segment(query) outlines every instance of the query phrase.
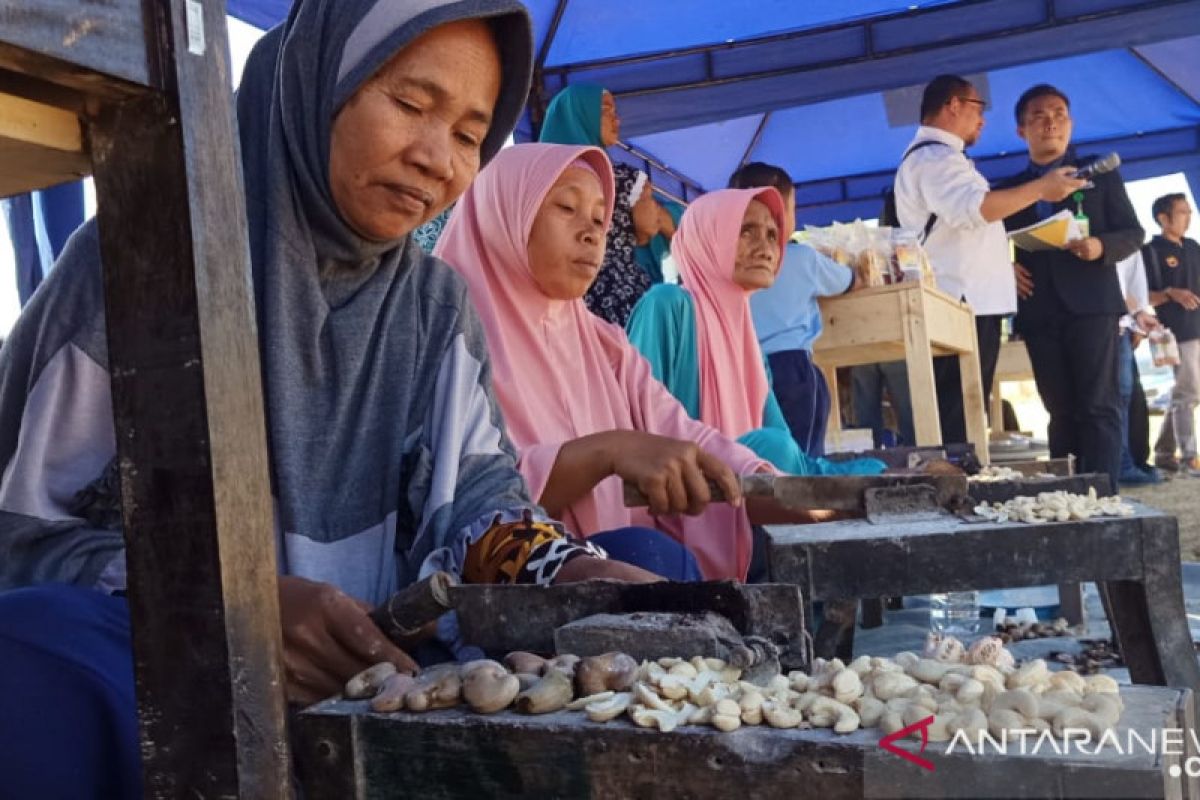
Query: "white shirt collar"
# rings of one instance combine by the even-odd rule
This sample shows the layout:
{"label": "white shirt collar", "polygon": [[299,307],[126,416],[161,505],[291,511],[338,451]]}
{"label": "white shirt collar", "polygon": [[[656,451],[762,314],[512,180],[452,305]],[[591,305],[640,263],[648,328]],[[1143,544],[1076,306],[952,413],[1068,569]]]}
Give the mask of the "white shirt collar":
{"label": "white shirt collar", "polygon": [[932,126],[921,125],[918,129],[914,140],[935,140],[954,147],[960,152],[965,149],[965,142],[958,136],[950,132],[940,128]]}

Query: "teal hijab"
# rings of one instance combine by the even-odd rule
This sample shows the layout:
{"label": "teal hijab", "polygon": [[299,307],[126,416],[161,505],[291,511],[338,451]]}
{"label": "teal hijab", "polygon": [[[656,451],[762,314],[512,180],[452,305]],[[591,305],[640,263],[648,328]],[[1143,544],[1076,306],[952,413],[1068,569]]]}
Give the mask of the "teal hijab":
{"label": "teal hijab", "polygon": [[604,147],[601,138],[601,111],[604,88],[593,84],[573,84],[558,93],[549,104],[539,138],[539,142],[571,145]]}

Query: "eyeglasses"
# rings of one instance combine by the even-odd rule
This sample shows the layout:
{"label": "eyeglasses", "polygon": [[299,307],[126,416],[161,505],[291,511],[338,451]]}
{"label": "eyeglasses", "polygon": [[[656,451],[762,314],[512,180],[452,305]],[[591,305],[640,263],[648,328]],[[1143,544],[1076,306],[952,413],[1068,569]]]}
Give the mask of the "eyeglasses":
{"label": "eyeglasses", "polygon": [[959,96],[955,98],[963,102],[977,104],[980,108],[981,112],[987,108],[987,103],[981,99]]}

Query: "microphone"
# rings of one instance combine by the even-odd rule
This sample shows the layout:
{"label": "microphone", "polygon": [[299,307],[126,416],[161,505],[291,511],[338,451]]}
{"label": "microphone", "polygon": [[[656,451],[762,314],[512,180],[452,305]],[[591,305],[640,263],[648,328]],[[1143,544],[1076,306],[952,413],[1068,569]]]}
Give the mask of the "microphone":
{"label": "microphone", "polygon": [[1116,152],[1112,152],[1104,156],[1096,159],[1077,169],[1073,177],[1078,179],[1087,181],[1096,175],[1109,172],[1120,166],[1121,162],[1120,156]]}

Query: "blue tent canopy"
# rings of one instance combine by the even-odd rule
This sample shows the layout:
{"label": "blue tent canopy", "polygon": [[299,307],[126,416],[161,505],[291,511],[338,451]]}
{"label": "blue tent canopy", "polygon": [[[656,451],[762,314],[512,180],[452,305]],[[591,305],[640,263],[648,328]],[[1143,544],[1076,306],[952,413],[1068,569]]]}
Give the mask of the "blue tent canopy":
{"label": "blue tent canopy", "polygon": [[[657,187],[683,199],[721,186],[740,163],[759,159],[784,166],[798,184],[801,222],[876,215],[880,194],[915,128],[921,85],[937,73],[953,72],[970,76],[991,104],[984,134],[972,153],[985,173],[995,177],[1020,169],[1024,152],[1011,111],[1020,92],[1038,82],[1052,82],[1071,96],[1076,140],[1087,150],[1116,150],[1123,157],[1126,178],[1141,178],[1182,171],[1200,195],[1200,0],[805,0],[758,0],[750,4],[721,0],[662,0],[626,3],[609,0],[525,0],[534,16],[539,68],[528,112],[517,138],[531,139],[548,98],[568,83],[593,82],[609,88],[617,98],[626,150],[617,156],[648,169]],[[229,12],[261,27],[284,16],[288,0],[230,0]]]}
{"label": "blue tent canopy", "polygon": [[[737,166],[751,160],[769,161],[787,169],[798,185],[801,222],[876,215],[880,194],[915,128],[921,85],[937,73],[954,72],[972,77],[991,104],[983,137],[972,152],[986,174],[997,176],[1018,170],[1023,152],[1011,111],[1020,92],[1038,82],[1054,82],[1072,98],[1076,140],[1089,149],[1117,150],[1125,161],[1125,177],[1140,178],[1181,171],[1200,195],[1200,0],[804,0],[614,2],[610,0],[526,0],[535,21],[538,67],[530,109],[516,135],[520,140],[532,138],[545,104],[563,85],[589,81],[609,87],[618,100],[625,150],[616,155],[648,170],[656,186],[684,200],[722,185]],[[228,12],[258,27],[269,27],[285,17],[291,0],[229,0]]]}

